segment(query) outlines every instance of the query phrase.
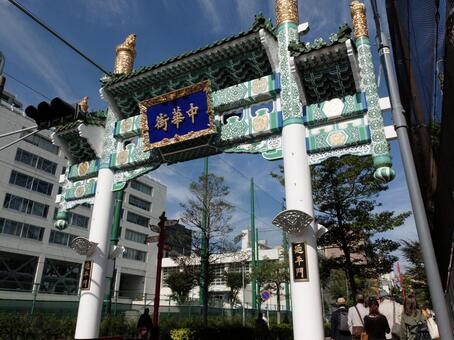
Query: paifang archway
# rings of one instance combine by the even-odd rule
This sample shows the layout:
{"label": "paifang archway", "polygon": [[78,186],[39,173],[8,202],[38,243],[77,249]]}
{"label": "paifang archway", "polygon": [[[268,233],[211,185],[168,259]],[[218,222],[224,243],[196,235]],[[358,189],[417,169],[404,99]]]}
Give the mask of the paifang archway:
{"label": "paifang archway", "polygon": [[114,193],[123,190],[127,182],[151,171],[165,163],[180,162],[225,152],[261,153],[266,160],[284,159],[287,210],[279,214],[274,222],[289,233],[289,258],[294,259],[304,251],[306,258],[304,268],[295,260],[290,261],[294,339],[324,339],[317,255],[318,226],[313,220],[312,192],[309,166],[331,157],[349,154],[372,157],[376,168],[374,178],[385,183],[394,178],[381,110],[386,106],[379,100],[369,43],[364,5],[358,1],[352,1],[352,18],[356,40],[350,38],[351,29],[344,25],[326,41],[319,39],[307,44],[299,41],[297,0],[276,0],[276,27],[259,15],[250,30],[152,66],[132,70],[135,53],[135,36],[131,35],[118,47],[114,75],[102,79],[101,95],[108,105],[108,110],[90,114],[82,120],[57,127],[52,139],[66,152],[71,164],[65,176],[56,228],[65,229],[67,211],[80,204],[94,204],[89,239],[93,246],[87,258],[92,264],[89,287],[81,293],[76,333],[76,339],[96,338],[98,333],[109,253],[109,243]]}

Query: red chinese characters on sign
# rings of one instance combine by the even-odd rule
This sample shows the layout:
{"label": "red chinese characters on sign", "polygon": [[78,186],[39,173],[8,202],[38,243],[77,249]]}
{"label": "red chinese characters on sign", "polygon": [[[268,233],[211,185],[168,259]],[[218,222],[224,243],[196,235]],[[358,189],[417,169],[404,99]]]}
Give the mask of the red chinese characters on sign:
{"label": "red chinese characters on sign", "polygon": [[90,288],[91,279],[92,265],[92,261],[88,261],[88,260],[84,262],[82,277],[81,290],[89,290]]}
{"label": "red chinese characters on sign", "polygon": [[309,280],[307,268],[306,247],[306,243],[300,242],[302,243],[292,243],[292,251],[293,273],[293,279],[295,282],[302,281],[307,281]]}

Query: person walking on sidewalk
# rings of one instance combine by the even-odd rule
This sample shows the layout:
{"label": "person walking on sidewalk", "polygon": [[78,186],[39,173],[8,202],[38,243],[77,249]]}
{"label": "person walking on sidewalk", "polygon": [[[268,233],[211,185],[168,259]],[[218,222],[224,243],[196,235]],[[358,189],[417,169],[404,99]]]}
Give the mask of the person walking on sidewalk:
{"label": "person walking on sidewalk", "polygon": [[364,305],[365,300],[363,294],[357,294],[355,300],[357,304],[349,308],[348,313],[348,319],[349,329],[352,335],[352,340],[361,340],[361,334],[364,330],[364,317],[369,313],[368,308]]}
{"label": "person walking on sidewalk", "polygon": [[348,320],[348,311],[346,307],[346,301],[343,297],[339,297],[336,302],[338,309],[333,312],[331,316],[331,339],[336,340],[351,340],[351,334],[349,329]]}
{"label": "person walking on sidewalk", "polygon": [[369,315],[365,316],[364,321],[364,328],[368,336],[368,340],[386,340],[386,334],[391,332],[387,318],[379,312],[379,305],[378,301],[374,298],[370,298],[369,303]]}

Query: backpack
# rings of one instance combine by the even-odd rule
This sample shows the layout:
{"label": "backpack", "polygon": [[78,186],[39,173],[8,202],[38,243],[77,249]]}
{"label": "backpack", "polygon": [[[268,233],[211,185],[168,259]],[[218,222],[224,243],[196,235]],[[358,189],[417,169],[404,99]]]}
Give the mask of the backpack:
{"label": "backpack", "polygon": [[424,323],[421,321],[419,321],[417,325],[416,334],[415,340],[431,340],[432,338],[425,323]]}
{"label": "backpack", "polygon": [[339,331],[345,332],[349,331],[348,320],[348,314],[347,310],[343,309],[341,309],[339,313],[338,323],[338,327],[337,327]]}

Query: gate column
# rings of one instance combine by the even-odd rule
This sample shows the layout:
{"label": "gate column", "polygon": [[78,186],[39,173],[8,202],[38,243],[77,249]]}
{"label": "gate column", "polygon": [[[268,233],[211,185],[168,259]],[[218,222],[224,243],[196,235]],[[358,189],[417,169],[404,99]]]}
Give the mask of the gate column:
{"label": "gate column", "polygon": [[[279,61],[279,66],[281,77],[281,107],[284,123],[282,134],[286,203],[287,209],[301,211],[310,216],[314,217],[310,170],[306,148],[306,128],[303,124],[302,111],[297,85],[290,69],[288,45],[291,41],[298,41],[298,15],[297,0],[276,0],[276,19],[278,27]],[[293,318],[293,330],[295,339],[320,340],[324,339],[324,335],[317,250],[316,237],[316,224],[312,221],[310,225],[299,231],[289,232],[289,252]],[[292,243],[306,243],[306,270],[307,280],[295,281],[294,272],[294,260],[292,256]]]}

